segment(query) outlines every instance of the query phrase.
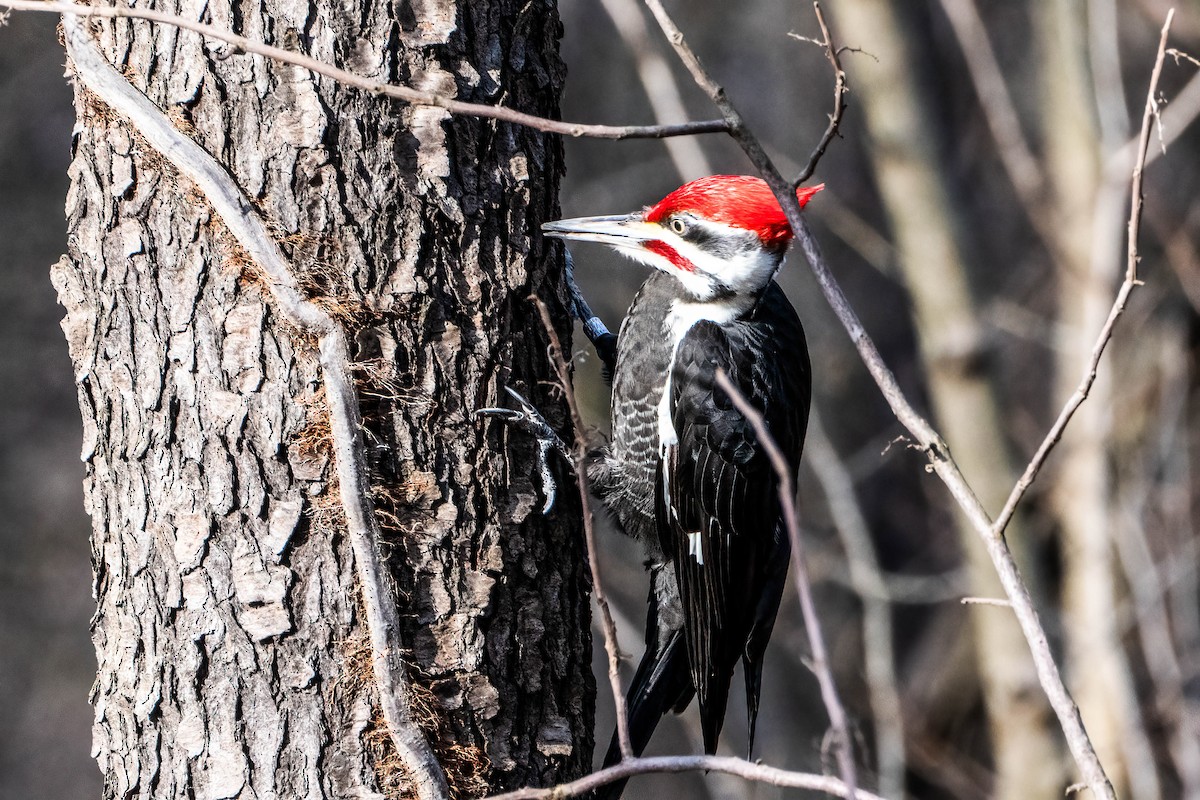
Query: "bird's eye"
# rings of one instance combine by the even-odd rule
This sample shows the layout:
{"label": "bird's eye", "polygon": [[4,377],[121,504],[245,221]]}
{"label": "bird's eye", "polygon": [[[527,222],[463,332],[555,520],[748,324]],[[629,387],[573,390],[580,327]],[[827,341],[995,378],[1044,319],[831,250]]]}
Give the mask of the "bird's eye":
{"label": "bird's eye", "polygon": [[685,233],[687,226],[683,219],[679,217],[672,217],[669,224],[672,231],[680,236]]}

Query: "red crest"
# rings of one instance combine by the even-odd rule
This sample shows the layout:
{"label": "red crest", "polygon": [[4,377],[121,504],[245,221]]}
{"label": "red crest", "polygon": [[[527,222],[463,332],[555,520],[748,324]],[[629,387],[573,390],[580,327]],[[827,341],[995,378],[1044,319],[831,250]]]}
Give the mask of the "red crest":
{"label": "red crest", "polygon": [[[758,177],[746,176],[714,175],[694,180],[675,190],[646,212],[644,218],[648,222],[660,222],[676,212],[690,212],[714,222],[754,231],[766,246],[783,245],[793,236],[782,210],[765,181]],[[802,209],[816,192],[824,189],[824,183],[816,186],[799,188],[797,196]]]}

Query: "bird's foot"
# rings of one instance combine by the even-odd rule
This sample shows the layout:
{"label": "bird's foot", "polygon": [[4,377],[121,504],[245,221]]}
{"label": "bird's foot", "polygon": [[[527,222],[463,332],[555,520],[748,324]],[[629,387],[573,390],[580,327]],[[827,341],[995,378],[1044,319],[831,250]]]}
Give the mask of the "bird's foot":
{"label": "bird's foot", "polygon": [[548,460],[549,453],[552,448],[558,452],[571,464],[574,460],[570,449],[566,444],[550,426],[538,410],[518,392],[506,386],[505,390],[518,405],[519,409],[492,407],[479,409],[475,412],[476,416],[486,416],[491,417],[525,432],[532,436],[538,444],[538,472],[540,477],[542,491],[546,498],[542,513],[547,514],[552,509],[556,496],[556,484]]}

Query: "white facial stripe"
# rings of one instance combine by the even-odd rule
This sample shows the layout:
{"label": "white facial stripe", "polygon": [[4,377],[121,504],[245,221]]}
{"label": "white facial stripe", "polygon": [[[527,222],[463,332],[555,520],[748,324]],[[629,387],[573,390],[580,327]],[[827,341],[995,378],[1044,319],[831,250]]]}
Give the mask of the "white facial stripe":
{"label": "white facial stripe", "polygon": [[691,218],[689,224],[703,227],[711,241],[728,243],[728,247],[704,247],[681,237],[664,225],[656,237],[696,268],[691,272],[681,269],[668,258],[663,255],[649,251],[640,246],[623,251],[633,258],[676,277],[688,292],[700,300],[710,299],[726,289],[740,295],[758,293],[771,279],[781,263],[780,254],[763,249],[748,231],[701,219]]}
{"label": "white facial stripe", "polygon": [[[664,256],[647,250],[639,244],[634,248],[619,247],[622,253],[634,260],[671,275],[681,282],[685,289],[691,294],[699,298],[705,298],[713,296],[716,290],[713,280],[708,274],[697,272],[688,272],[679,268]],[[681,243],[695,251],[694,247],[670,233],[665,232],[659,238],[664,240],[685,258],[692,259],[677,244]]]}

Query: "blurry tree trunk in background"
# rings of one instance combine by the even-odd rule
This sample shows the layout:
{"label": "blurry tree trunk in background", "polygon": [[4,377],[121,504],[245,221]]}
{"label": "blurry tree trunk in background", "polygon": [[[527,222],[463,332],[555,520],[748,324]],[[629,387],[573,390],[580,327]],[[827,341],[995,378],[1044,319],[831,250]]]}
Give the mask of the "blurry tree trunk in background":
{"label": "blurry tree trunk in background", "polygon": [[[831,6],[837,15],[843,40],[870,53],[849,66],[854,94],[861,98],[871,142],[869,151],[897,249],[897,255],[914,307],[916,328],[937,421],[958,463],[985,507],[995,512],[1003,506],[1016,472],[1007,454],[996,394],[990,380],[983,332],[971,293],[960,231],[966,222],[958,217],[938,154],[939,135],[931,121],[940,116],[916,76],[917,52],[896,6],[883,0],[839,0]],[[993,744],[997,784],[990,796],[1007,800],[1060,797],[1066,782],[1063,751],[1022,633],[1012,612],[981,605],[971,611],[976,643],[975,652]],[[994,568],[974,530],[959,517],[962,544],[970,566],[971,593],[984,597],[1004,597]],[[1018,523],[1009,526],[1008,541],[1035,596],[1043,594]]]}
{"label": "blurry tree trunk in background", "polygon": [[[132,20],[92,21],[101,48],[176,124],[224,163],[272,226],[308,292],[345,321],[355,353],[372,477],[425,731],[462,794],[564,780],[591,766],[593,695],[587,589],[573,493],[562,491],[555,515],[541,516],[530,442],[472,418],[506,383],[524,390],[558,422],[564,410],[537,381],[548,372],[543,334],[526,296],[542,293],[566,334],[567,315],[555,290],[558,265],[533,232],[556,213],[563,153],[556,138],[522,128],[387,102],[262,58],[215,51],[193,34]],[[119,117],[77,86],[78,120],[68,202],[70,253],[54,269],[84,417],[85,492],[93,522],[96,616],[95,750],[105,777],[105,796],[338,798],[398,793],[404,781],[378,717],[349,544],[342,530],[321,380],[313,345],[279,320],[260,276],[197,193]],[[222,1],[164,7],[373,77],[554,116],[563,73],[557,54],[558,16],[551,0],[436,0],[400,5],[361,0],[335,5],[279,0],[252,7]]]}
{"label": "blurry tree trunk in background", "polygon": [[[1117,625],[1119,617],[1112,544],[1112,502],[1108,460],[1113,402],[1111,374],[1101,369],[1091,392],[1091,400],[1081,406],[1059,445],[1051,506],[1060,533],[1063,559],[1063,629],[1069,685],[1099,755],[1118,793],[1124,793],[1128,779],[1154,779],[1155,770],[1133,766],[1153,763],[1149,751],[1128,759],[1144,735],[1135,723],[1137,700]],[[1103,155],[1097,123],[1097,78],[1088,75],[1099,66],[1089,63],[1089,17],[1084,4],[1067,0],[1057,0],[1033,5],[1042,80],[1041,121],[1052,213],[1063,262],[1057,272],[1059,328],[1065,333],[1057,342],[1056,404],[1074,392],[1111,304],[1119,272],[1124,213],[1102,214],[1105,194],[1102,182]],[[1126,176],[1121,176],[1116,202],[1123,211],[1127,202]],[[1150,798],[1156,789],[1141,787],[1135,796]],[[1128,117],[1122,100],[1116,113]]]}

